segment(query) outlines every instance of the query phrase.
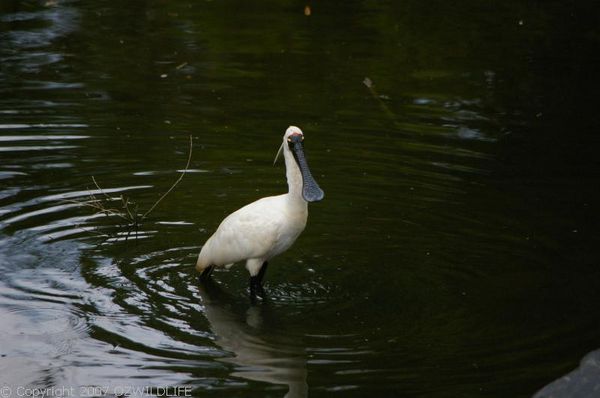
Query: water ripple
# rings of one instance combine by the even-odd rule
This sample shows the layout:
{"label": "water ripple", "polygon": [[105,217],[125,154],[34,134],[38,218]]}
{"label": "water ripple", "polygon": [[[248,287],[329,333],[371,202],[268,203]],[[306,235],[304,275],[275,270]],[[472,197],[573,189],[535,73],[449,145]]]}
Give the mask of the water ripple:
{"label": "water ripple", "polygon": [[[25,124],[21,123],[22,124],[0,124],[0,130],[34,129],[35,128],[39,129],[60,128],[86,128],[89,126],[85,124],[68,124],[46,123]],[[77,139],[90,138],[90,136],[62,135],[38,135],[36,136],[0,136],[0,141],[40,140],[67,139]]]}

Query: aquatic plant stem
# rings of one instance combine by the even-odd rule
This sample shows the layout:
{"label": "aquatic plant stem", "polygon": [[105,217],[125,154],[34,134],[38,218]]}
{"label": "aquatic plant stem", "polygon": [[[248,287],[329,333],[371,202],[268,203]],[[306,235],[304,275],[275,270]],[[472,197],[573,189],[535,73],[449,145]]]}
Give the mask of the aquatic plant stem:
{"label": "aquatic plant stem", "polygon": [[165,193],[152,205],[150,209],[143,214],[140,221],[146,218],[156,207],[173,189],[177,186],[184,176],[189,168],[192,156],[193,146],[193,138],[190,134],[190,140],[189,153],[186,165],[184,169],[179,177]]}

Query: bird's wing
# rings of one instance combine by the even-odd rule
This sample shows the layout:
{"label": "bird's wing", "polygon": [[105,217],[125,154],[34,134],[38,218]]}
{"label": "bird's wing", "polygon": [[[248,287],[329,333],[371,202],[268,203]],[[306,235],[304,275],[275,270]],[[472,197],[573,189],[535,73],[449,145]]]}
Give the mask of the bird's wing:
{"label": "bird's wing", "polygon": [[278,208],[276,201],[268,200],[272,198],[263,198],[236,211],[223,220],[210,240],[210,256],[215,264],[228,264],[251,258],[262,258],[269,252],[281,235],[282,221],[282,213]]}

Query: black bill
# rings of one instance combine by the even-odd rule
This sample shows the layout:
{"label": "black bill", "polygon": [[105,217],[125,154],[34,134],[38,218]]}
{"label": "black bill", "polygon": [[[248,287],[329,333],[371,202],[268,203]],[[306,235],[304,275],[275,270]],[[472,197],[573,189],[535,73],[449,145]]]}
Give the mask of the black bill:
{"label": "black bill", "polygon": [[324,191],[319,186],[313,177],[308,166],[303,150],[302,141],[302,135],[293,135],[289,137],[289,145],[295,159],[300,169],[303,179],[302,197],[308,202],[314,202],[322,200],[324,197]]}

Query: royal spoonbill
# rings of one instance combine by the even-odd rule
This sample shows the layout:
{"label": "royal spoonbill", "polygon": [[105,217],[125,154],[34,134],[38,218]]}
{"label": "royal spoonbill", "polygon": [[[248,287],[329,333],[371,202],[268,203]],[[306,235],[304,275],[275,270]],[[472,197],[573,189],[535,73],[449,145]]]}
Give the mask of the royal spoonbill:
{"label": "royal spoonbill", "polygon": [[285,159],[288,193],[276,196],[262,198],[245,206],[234,212],[224,219],[215,232],[206,242],[200,252],[196,266],[197,271],[201,272],[200,280],[209,278],[214,268],[223,266],[228,268],[235,263],[245,260],[247,269],[250,274],[250,295],[255,298],[256,293],[263,294],[262,281],[270,259],[288,249],[305,228],[308,215],[307,203],[323,200],[324,194],[310,172],[303,150],[304,133],[298,127],[290,126],[283,135],[283,141],[275,158],[275,163],[282,151]]}

